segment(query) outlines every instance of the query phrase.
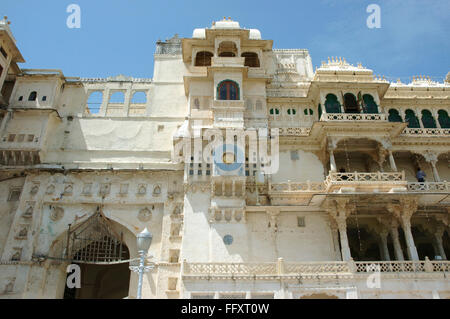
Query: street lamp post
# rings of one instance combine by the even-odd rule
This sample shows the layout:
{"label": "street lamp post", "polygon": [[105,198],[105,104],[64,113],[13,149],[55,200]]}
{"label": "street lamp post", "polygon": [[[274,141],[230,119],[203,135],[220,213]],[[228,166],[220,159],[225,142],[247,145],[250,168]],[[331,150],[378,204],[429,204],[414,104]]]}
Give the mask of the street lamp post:
{"label": "street lamp post", "polygon": [[151,244],[152,238],[152,234],[145,228],[142,232],[137,235],[137,249],[140,257],[139,260],[139,266],[130,266],[129,269],[135,272],[138,272],[139,278],[138,282],[137,299],[142,299],[142,292],[143,274],[149,270],[154,268],[154,263],[145,266],[145,260],[147,256],[147,252]]}

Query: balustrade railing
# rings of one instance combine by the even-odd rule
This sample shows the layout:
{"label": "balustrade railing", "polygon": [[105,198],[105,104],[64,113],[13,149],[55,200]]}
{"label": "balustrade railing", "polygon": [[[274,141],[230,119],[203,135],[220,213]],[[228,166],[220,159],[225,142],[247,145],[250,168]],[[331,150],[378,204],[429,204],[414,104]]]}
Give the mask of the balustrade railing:
{"label": "balustrade railing", "polygon": [[277,183],[273,183],[273,184],[269,182],[269,188],[270,192],[314,192],[323,191],[327,190],[323,182],[312,182],[306,181],[308,182],[295,182]]}
{"label": "balustrade railing", "polygon": [[450,192],[450,182],[442,181],[444,182],[422,182],[424,183],[416,182],[408,183],[407,185],[409,193],[410,192]]}
{"label": "balustrade railing", "polygon": [[404,171],[400,172],[355,172],[351,173],[343,172],[345,173],[337,172],[330,172],[326,179],[325,184],[329,185],[334,182],[390,182],[405,181],[405,175]]}
{"label": "balustrade railing", "polygon": [[428,137],[433,136],[449,136],[450,134],[450,129],[430,128],[405,128],[401,135],[427,136]]}
{"label": "balustrade railing", "polygon": [[426,273],[450,272],[450,261],[431,261],[427,259],[424,261],[364,261],[356,262],[352,261],[346,262],[339,261],[321,262],[287,262],[281,261],[269,263],[193,263],[183,262],[183,275],[200,276],[251,276],[264,275],[268,276],[287,275],[326,275],[366,273],[370,272],[391,273]]}
{"label": "balustrade railing", "polygon": [[381,113],[379,114],[357,113],[323,113],[320,119],[322,121],[386,121],[387,119],[386,114]]}

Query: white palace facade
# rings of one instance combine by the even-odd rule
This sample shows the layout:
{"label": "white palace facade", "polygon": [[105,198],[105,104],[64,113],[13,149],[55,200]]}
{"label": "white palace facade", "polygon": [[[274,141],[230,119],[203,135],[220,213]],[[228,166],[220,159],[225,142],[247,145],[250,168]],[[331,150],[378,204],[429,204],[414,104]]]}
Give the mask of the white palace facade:
{"label": "white palace facade", "polygon": [[[147,262],[155,267],[144,275],[142,298],[450,298],[450,215],[450,74],[439,83],[424,76],[414,76],[410,83],[390,82],[359,63],[354,64],[333,56],[314,70],[308,49],[273,49],[273,40],[264,40],[257,29],[245,29],[230,18],[214,22],[210,28],[195,29],[191,38],[173,38],[156,43],[153,78],[135,78],[121,75],[107,78],[68,78],[59,70],[19,68],[24,61],[6,18],[0,24],[0,298],[136,298],[138,276],[128,268],[137,259],[136,235],[146,227],[153,235]],[[217,148],[210,161],[203,155],[212,138],[204,137],[209,132],[241,132],[231,139],[232,148],[217,158]],[[245,134],[243,147],[236,147],[243,134],[258,133],[259,148],[265,135],[271,161],[264,162]],[[67,265],[78,264],[81,270],[81,288],[66,289]],[[419,166],[427,176],[420,184],[415,176]],[[271,174],[264,169],[277,162]]]}

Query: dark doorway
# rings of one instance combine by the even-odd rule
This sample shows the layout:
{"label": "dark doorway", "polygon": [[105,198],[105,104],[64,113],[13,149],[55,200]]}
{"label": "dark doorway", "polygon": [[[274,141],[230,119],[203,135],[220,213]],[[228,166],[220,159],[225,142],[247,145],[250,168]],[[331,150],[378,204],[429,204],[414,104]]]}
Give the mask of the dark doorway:
{"label": "dark doorway", "polygon": [[354,95],[350,93],[346,93],[344,96],[344,107],[345,113],[360,113],[359,107],[355,96]]}

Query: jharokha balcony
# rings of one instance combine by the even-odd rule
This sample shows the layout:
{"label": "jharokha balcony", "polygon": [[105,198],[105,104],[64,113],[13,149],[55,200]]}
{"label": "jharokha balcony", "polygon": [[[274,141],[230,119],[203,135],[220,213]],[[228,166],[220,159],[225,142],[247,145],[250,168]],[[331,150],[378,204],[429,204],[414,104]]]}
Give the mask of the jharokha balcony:
{"label": "jharokha balcony", "polygon": [[330,172],[324,183],[328,192],[365,192],[377,190],[383,192],[407,191],[406,190],[407,183],[404,172],[343,172],[345,173],[337,172]]}
{"label": "jharokha balcony", "polygon": [[277,262],[266,262],[256,263],[236,262],[192,263],[183,261],[182,266],[182,275],[184,279],[241,279],[256,279],[265,280],[285,278],[288,279],[304,279],[335,278],[344,277],[351,278],[364,277],[370,275],[371,273],[378,272],[385,276],[416,278],[423,276],[429,278],[430,276],[445,278],[450,270],[450,261],[437,260],[431,261],[427,258],[423,261],[356,261],[351,260],[347,261],[299,262],[286,262],[280,257]]}

